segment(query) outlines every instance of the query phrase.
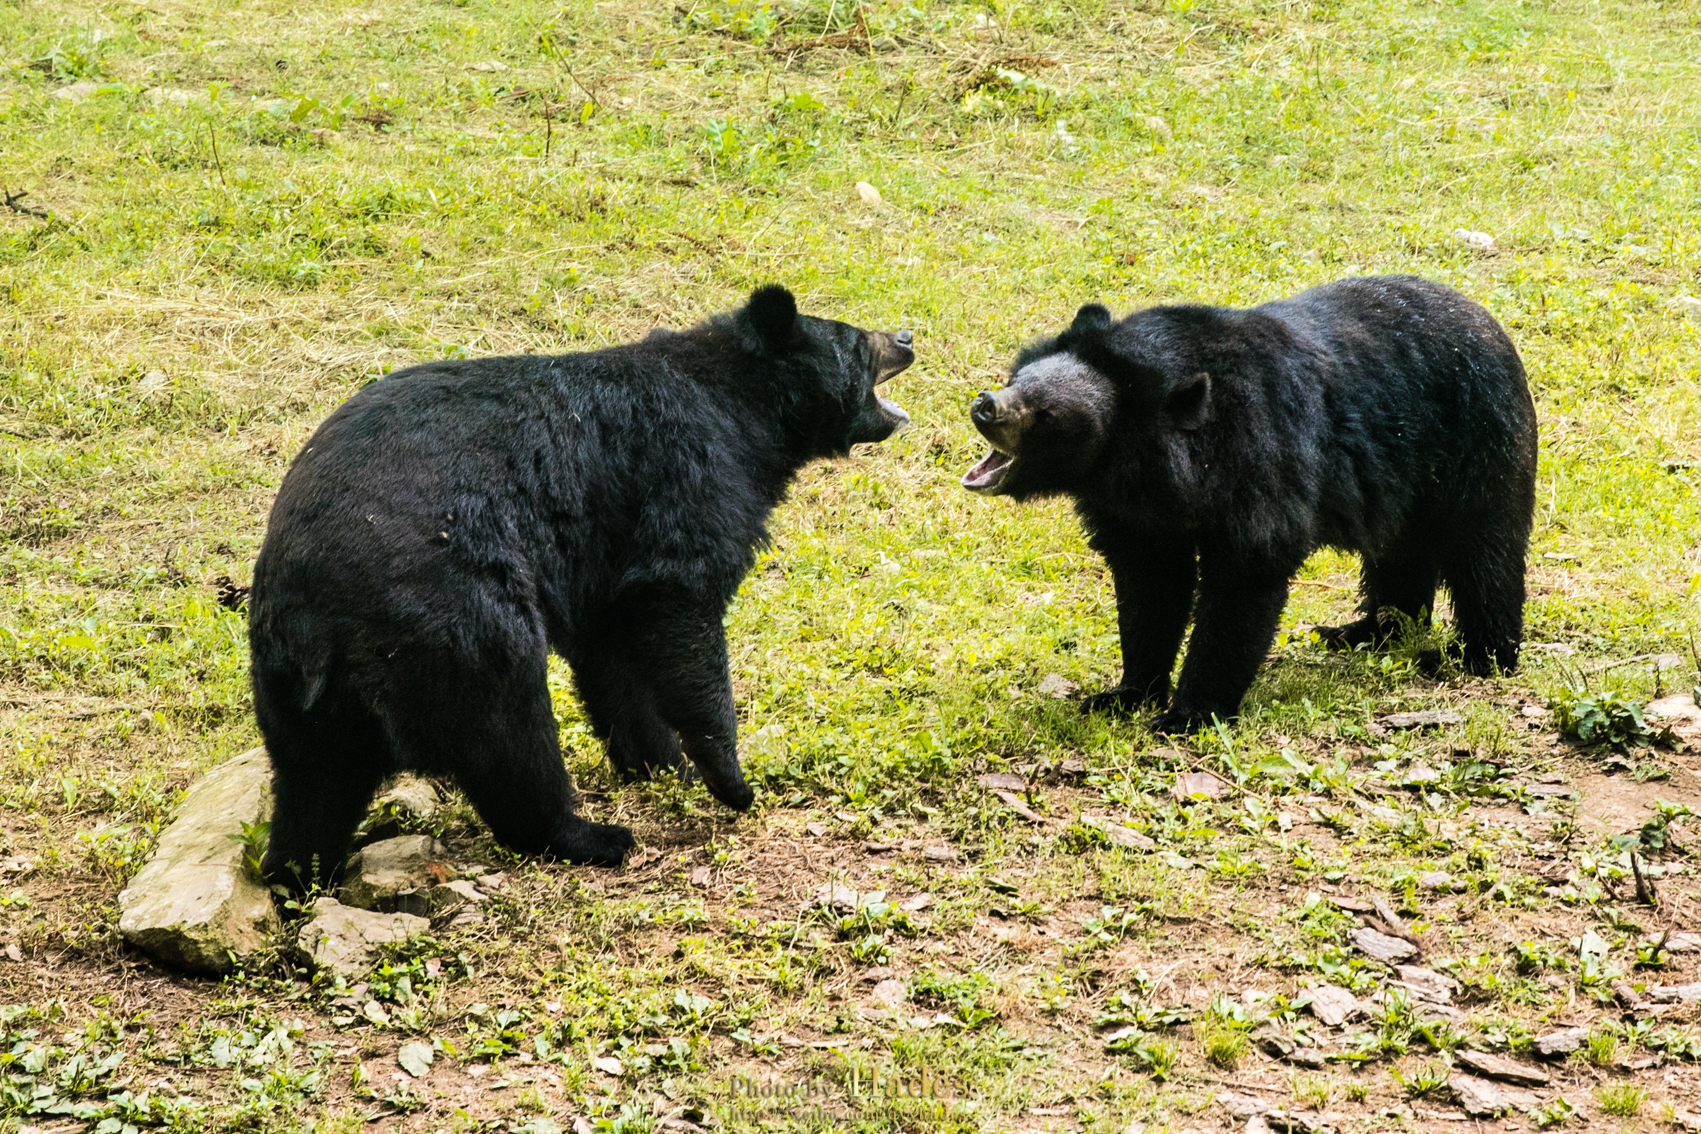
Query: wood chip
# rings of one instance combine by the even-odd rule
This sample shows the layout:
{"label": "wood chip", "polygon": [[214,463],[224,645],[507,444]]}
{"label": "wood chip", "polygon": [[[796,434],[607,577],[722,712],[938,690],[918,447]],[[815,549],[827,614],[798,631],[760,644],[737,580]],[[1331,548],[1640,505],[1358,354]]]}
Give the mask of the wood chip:
{"label": "wood chip", "polygon": [[999,800],[1022,817],[1034,823],[1045,823],[1044,818],[1032,810],[1013,792],[1005,790],[999,790],[994,793]]}
{"label": "wood chip", "polygon": [[1368,956],[1374,959],[1388,963],[1405,960],[1414,957],[1418,954],[1418,949],[1408,941],[1366,927],[1356,930],[1352,935],[1355,945]]}

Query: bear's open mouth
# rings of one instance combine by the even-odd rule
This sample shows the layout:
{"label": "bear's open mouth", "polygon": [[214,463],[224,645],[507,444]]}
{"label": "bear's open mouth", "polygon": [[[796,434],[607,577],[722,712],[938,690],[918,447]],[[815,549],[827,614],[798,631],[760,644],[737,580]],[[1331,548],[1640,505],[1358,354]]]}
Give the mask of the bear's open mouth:
{"label": "bear's open mouth", "polygon": [[972,491],[989,494],[995,494],[1000,483],[1012,466],[1014,458],[993,446],[983,459],[965,473],[961,479],[962,485]]}
{"label": "bear's open mouth", "polygon": [[880,412],[895,425],[895,432],[901,432],[909,427],[912,419],[900,405],[876,394]]}

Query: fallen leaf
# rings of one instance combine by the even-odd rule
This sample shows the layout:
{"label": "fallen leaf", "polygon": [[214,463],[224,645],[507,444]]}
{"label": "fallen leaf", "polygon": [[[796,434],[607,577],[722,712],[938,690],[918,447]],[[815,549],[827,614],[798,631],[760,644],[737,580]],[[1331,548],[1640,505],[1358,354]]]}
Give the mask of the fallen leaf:
{"label": "fallen leaf", "polygon": [[607,1056],[592,1058],[593,1068],[606,1074],[617,1077],[623,1076],[624,1071],[623,1065],[619,1059]]}
{"label": "fallen leaf", "polygon": [[422,1078],[427,1074],[434,1060],[434,1050],[430,1044],[422,1042],[412,1042],[404,1045],[399,1049],[397,1059],[401,1068],[414,1078]]}

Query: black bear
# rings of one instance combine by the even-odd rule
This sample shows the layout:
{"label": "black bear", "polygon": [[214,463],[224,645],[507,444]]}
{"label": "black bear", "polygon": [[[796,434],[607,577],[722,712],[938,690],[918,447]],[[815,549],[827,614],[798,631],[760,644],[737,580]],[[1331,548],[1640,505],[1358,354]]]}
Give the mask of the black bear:
{"label": "black bear", "polygon": [[[1102,305],[1083,306],[1065,333],[1036,342],[1018,355],[1008,385],[973,399],[970,417],[993,449],[961,479],[972,491],[1023,498],[1072,495],[1093,547],[1105,556],[1115,583],[1124,666],[1122,683],[1087,700],[1087,710],[1169,707],[1155,722],[1158,732],[1185,732],[1235,714],[1272,640],[1293,572],[1321,545],[1362,555],[1362,619],[1320,633],[1338,647],[1383,642],[1398,625],[1391,611],[1425,625],[1439,580],[1451,593],[1464,668],[1476,675],[1516,667],[1522,630],[1525,552],[1532,521],[1537,453],[1537,420],[1519,355],[1504,330],[1482,307],[1436,282],[1397,276],[1343,280],[1246,310],[1184,304],[1149,308],[1115,322]],[[1170,675],[1191,614],[1195,627],[1172,701]]]}
{"label": "black bear", "polygon": [[292,464],[275,500],[249,598],[255,711],[273,763],[275,807],[264,871],[295,889],[336,879],[352,833],[382,779],[404,769],[456,778],[496,836],[515,851],[616,866],[634,843],[628,829],[579,818],[545,678],[550,649],[570,663],[579,695],[614,768],[628,779],[682,766],[681,747],[716,798],[741,811],[753,800],[740,768],[722,617],[765,536],[767,519],[804,463],[887,438],[909,418],[875,389],[913,361],[910,332],[884,333],[799,314],[786,288],[757,289],[743,308],[683,332],[654,331],[640,342],[587,353],[427,363],[398,371],[357,392],[321,425]]}

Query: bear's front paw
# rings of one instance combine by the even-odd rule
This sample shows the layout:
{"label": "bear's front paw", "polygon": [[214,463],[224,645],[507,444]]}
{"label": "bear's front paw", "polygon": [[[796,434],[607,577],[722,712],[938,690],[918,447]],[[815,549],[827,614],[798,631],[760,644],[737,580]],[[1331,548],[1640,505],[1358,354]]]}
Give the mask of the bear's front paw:
{"label": "bear's front paw", "polygon": [[550,849],[554,856],[571,864],[615,867],[620,866],[636,845],[634,837],[629,829],[623,826],[575,820],[562,836],[553,841]]}
{"label": "bear's front paw", "polygon": [[1080,703],[1081,711],[1088,714],[1099,713],[1109,713],[1117,715],[1128,715],[1138,710],[1146,700],[1136,690],[1126,686],[1118,686],[1087,697]]}
{"label": "bear's front paw", "polygon": [[1151,726],[1153,732],[1160,735],[1179,736],[1191,736],[1198,732],[1210,729],[1213,725],[1212,715],[1180,710],[1172,710],[1160,714],[1153,722]]}

